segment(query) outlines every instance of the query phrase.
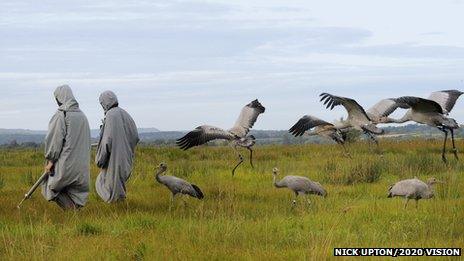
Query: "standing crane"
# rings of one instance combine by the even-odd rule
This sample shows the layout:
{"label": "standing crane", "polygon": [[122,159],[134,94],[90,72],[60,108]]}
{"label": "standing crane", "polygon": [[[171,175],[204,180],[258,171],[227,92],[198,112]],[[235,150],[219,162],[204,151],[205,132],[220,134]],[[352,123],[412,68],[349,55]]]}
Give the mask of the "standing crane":
{"label": "standing crane", "polygon": [[393,123],[403,123],[408,121],[412,121],[437,128],[445,134],[444,139],[442,153],[442,159],[446,164],[447,160],[445,155],[446,151],[446,146],[448,135],[450,131],[453,149],[453,153],[456,159],[458,159],[457,148],[456,150],[454,135],[454,130],[459,128],[458,122],[448,116],[455,104],[457,100],[463,93],[463,92],[456,90],[445,90],[441,91],[433,92],[428,99],[410,96],[405,96],[394,99],[398,106],[404,108],[410,108],[403,117],[399,119],[389,119],[388,122]]}
{"label": "standing crane", "polygon": [[160,175],[168,169],[166,163],[161,163],[155,173],[155,177],[156,181],[164,185],[172,192],[171,203],[173,204],[175,198],[177,194],[181,194],[188,195],[195,198],[202,199],[204,198],[204,194],[202,192],[199,187],[184,180],[180,178],[174,176],[164,175]]}
{"label": "standing crane", "polygon": [[434,196],[433,185],[437,183],[445,183],[434,178],[427,179],[427,183],[423,182],[416,177],[413,179],[409,179],[400,181],[390,187],[389,190],[388,198],[397,197],[401,197],[405,198],[405,202],[404,206],[405,210],[410,199],[414,199],[416,202],[416,207],[417,209],[419,199],[429,199]]}
{"label": "standing crane", "polygon": [[273,168],[273,183],[276,188],[287,188],[291,190],[295,193],[295,198],[292,202],[292,206],[296,206],[296,200],[299,195],[305,195],[307,200],[308,204],[311,204],[309,197],[310,194],[320,195],[318,196],[326,197],[327,193],[320,183],[312,181],[306,177],[298,176],[286,176],[279,181],[276,180],[279,173],[278,167]]}
{"label": "standing crane", "polygon": [[177,144],[181,149],[186,150],[192,147],[201,145],[213,140],[220,139],[228,140],[230,145],[239,157],[239,161],[232,171],[233,176],[238,166],[243,163],[243,157],[240,153],[237,148],[240,147],[246,148],[250,153],[250,163],[253,168],[252,156],[253,152],[252,148],[255,144],[255,137],[252,135],[247,136],[260,114],[265,112],[265,107],[262,106],[260,102],[256,99],[242,108],[241,112],[233,127],[227,131],[220,128],[207,125],[200,126],[191,131],[181,138],[176,141]]}

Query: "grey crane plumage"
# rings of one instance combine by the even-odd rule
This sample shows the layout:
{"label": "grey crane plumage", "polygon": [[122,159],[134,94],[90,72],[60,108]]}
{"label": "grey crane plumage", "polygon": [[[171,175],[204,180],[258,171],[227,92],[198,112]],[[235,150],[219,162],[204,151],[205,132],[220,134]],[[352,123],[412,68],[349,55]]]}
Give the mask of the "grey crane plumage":
{"label": "grey crane plumage", "polygon": [[293,207],[296,203],[296,199],[300,195],[305,195],[307,200],[308,204],[310,204],[309,195],[312,194],[318,195],[323,197],[327,197],[327,193],[320,183],[312,181],[306,177],[298,176],[286,176],[277,182],[277,178],[279,171],[277,168],[273,168],[273,183],[276,188],[287,188],[291,190],[295,193],[295,199],[292,201]]}
{"label": "grey crane plumage", "polygon": [[194,184],[192,184],[180,178],[174,176],[164,175],[160,175],[168,169],[166,163],[161,163],[158,168],[155,174],[155,178],[157,182],[164,185],[171,191],[172,195],[171,201],[173,204],[175,196],[179,194],[183,194],[188,195],[195,198],[202,199],[204,198],[204,195],[200,188]]}
{"label": "grey crane plumage", "polygon": [[456,90],[445,90],[443,91],[433,92],[427,99],[411,96],[405,96],[394,99],[394,100],[400,107],[409,109],[403,117],[399,119],[390,119],[389,123],[403,123],[409,121],[413,121],[421,124],[425,124],[439,129],[445,134],[444,139],[442,153],[442,160],[447,163],[446,154],[446,146],[448,135],[450,131],[453,149],[453,153],[456,159],[458,159],[457,148],[456,150],[454,135],[454,130],[459,128],[458,123],[453,119],[447,116],[453,108],[457,100],[463,93],[463,92]]}
{"label": "grey crane plumage", "polygon": [[296,137],[299,137],[306,133],[307,135],[311,136],[316,135],[331,139],[332,140],[343,147],[346,156],[350,156],[345,146],[346,132],[338,128],[333,124],[320,119],[314,116],[306,115],[299,119],[297,123],[292,126],[289,130],[290,133]]}
{"label": "grey crane plumage", "polygon": [[376,126],[377,122],[374,122],[369,116],[362,106],[353,99],[344,97],[337,96],[326,93],[320,94],[321,100],[326,106],[326,108],[332,110],[336,106],[340,105],[344,107],[348,113],[347,119],[342,121],[337,128],[340,129],[353,128],[364,132],[369,137],[378,145],[378,141],[374,135],[379,134],[383,134],[384,131]]}
{"label": "grey crane plumage", "polygon": [[390,185],[388,197],[390,198],[395,197],[401,197],[405,198],[404,208],[406,208],[409,200],[414,199],[416,202],[416,207],[420,199],[429,199],[434,197],[433,185],[437,183],[445,183],[434,178],[431,178],[424,182],[415,177],[416,178],[399,181],[391,186]]}
{"label": "grey crane plumage", "polygon": [[444,114],[448,115],[454,107],[457,100],[464,92],[462,92],[458,90],[445,90],[441,91],[433,92],[427,99],[432,100],[438,103],[442,108],[444,112]]}
{"label": "grey crane plumage", "polygon": [[402,104],[396,102],[395,99],[391,98],[387,98],[380,101],[367,110],[366,113],[371,120],[375,123],[388,123],[392,121],[392,119],[388,117],[391,114],[398,108],[400,108],[407,109],[408,107]]}
{"label": "grey crane plumage", "polygon": [[186,150],[195,146],[201,145],[213,140],[220,139],[227,140],[236,153],[238,154],[239,160],[238,164],[232,169],[232,175],[234,175],[236,168],[243,163],[243,157],[237,149],[239,147],[246,148],[250,153],[250,163],[253,168],[252,156],[253,152],[252,148],[255,143],[255,137],[252,135],[247,135],[255,123],[259,115],[265,112],[265,107],[262,106],[260,102],[256,99],[242,108],[241,112],[233,127],[229,130],[225,130],[214,126],[204,125],[198,127],[188,133],[176,141],[177,144],[181,149]]}

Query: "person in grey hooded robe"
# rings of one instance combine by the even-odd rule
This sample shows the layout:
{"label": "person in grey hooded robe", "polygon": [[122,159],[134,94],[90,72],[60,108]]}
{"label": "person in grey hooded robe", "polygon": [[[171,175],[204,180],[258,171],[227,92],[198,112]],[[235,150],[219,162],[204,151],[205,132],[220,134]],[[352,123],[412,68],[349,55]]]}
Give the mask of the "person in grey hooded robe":
{"label": "person in grey hooded robe", "polygon": [[101,171],[96,180],[96,190],[98,194],[104,201],[110,203],[126,199],[126,188],[125,184],[131,175],[133,162],[135,154],[135,148],[139,140],[136,124],[130,115],[123,109],[119,107],[118,100],[115,94],[110,91],[105,91],[100,95],[99,100],[105,114],[105,117],[100,132],[100,142],[99,140],[95,161]]}
{"label": "person in grey hooded robe", "polygon": [[49,123],[48,130],[45,140],[45,156],[47,163],[44,170],[50,173],[42,185],[42,194],[46,200],[55,202],[63,209],[78,209],[86,204],[89,192],[90,166],[90,157],[91,141],[89,124],[85,114],[79,109],[79,105],[73,95],[71,88],[67,84],[56,88],[54,92],[54,96],[59,106],[57,111],[51,119]]}

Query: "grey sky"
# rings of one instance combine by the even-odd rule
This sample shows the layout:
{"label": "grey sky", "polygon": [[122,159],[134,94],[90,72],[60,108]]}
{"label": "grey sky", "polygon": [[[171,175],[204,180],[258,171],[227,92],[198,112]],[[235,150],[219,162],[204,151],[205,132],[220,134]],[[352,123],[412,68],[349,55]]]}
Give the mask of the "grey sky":
{"label": "grey sky", "polygon": [[[162,130],[186,130],[205,123],[229,128],[237,116],[241,107],[257,97],[268,110],[256,124],[256,129],[287,129],[303,114],[311,114],[331,121],[346,114],[340,107],[329,113],[319,102],[318,95],[323,91],[355,98],[366,108],[383,98],[405,95],[428,96],[431,91],[445,89],[464,89],[464,36],[462,32],[464,4],[461,0],[416,0],[286,1],[219,1],[127,1],[68,1],[2,0],[0,7],[0,128],[46,129],[48,121],[56,108],[52,95],[56,85],[69,84],[94,129],[98,127],[102,114],[98,101],[98,94],[107,89],[113,90],[119,97],[121,106],[131,113],[140,127],[156,127]],[[459,101],[451,116],[464,123],[464,99]]]}

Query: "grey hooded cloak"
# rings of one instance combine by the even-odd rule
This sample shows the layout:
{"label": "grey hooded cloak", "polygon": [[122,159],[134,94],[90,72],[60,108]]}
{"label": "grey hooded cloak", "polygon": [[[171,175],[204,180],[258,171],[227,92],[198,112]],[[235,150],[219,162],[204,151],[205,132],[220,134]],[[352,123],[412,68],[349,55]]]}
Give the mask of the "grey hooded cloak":
{"label": "grey hooded cloak", "polygon": [[45,140],[45,156],[47,160],[54,162],[53,173],[44,182],[42,186],[42,193],[45,199],[50,201],[54,201],[63,209],[84,206],[87,201],[89,190],[90,146],[90,128],[86,116],[79,108],[78,103],[74,97],[71,88],[66,85],[57,87],[54,93],[55,98],[59,105],[58,110],[50,120],[47,134]]}
{"label": "grey hooded cloak", "polygon": [[100,139],[97,150],[95,161],[98,167],[102,169],[96,180],[96,191],[101,198],[108,203],[117,201],[126,197],[126,189],[125,184],[131,175],[133,162],[135,154],[135,148],[139,140],[136,124],[130,115],[124,110],[118,106],[118,101],[116,95],[110,91],[105,91],[100,96],[99,100],[105,112],[105,117],[102,124],[100,134]]}

